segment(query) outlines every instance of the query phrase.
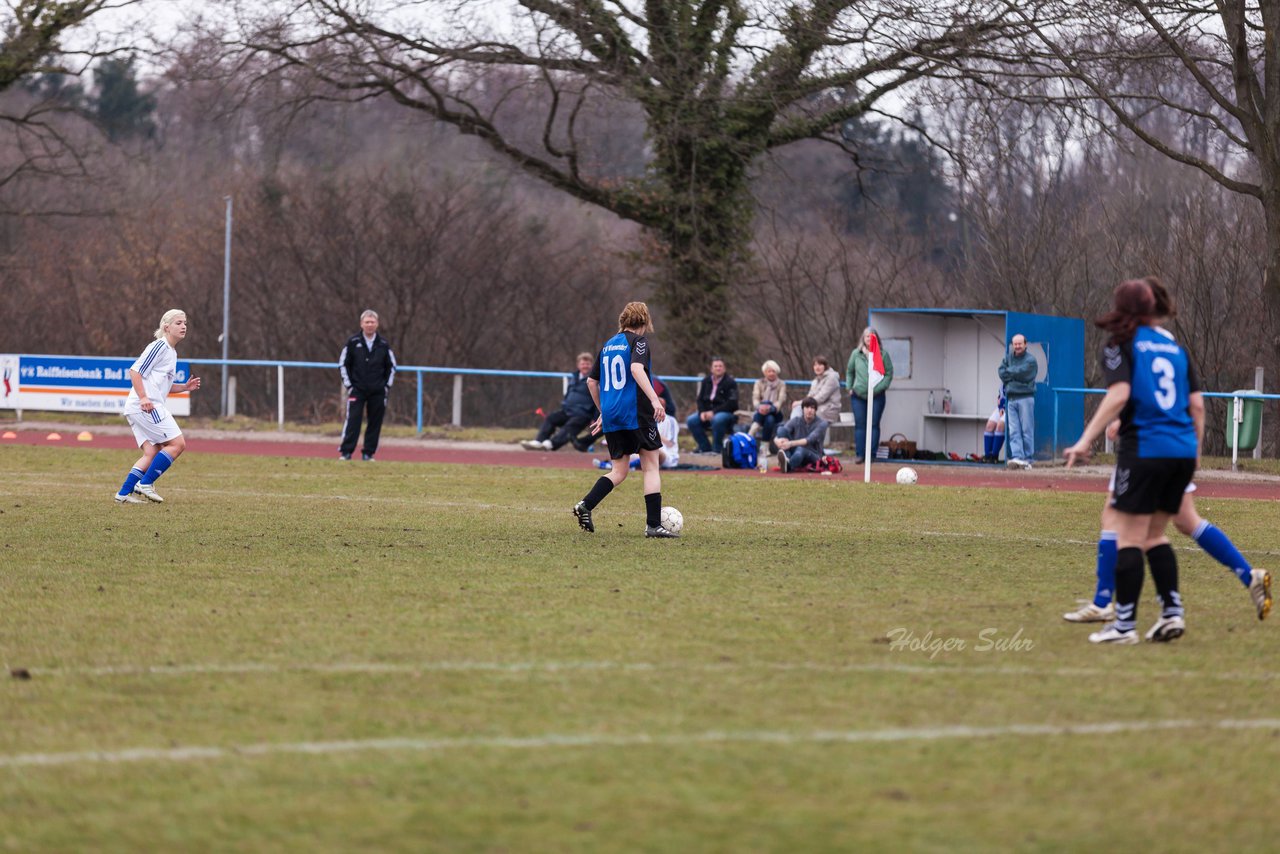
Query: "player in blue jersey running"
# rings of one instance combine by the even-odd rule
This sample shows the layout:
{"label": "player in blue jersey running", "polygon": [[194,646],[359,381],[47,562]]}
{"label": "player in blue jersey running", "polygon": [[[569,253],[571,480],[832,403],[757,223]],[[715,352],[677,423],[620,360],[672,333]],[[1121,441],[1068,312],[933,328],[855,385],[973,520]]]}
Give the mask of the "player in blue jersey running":
{"label": "player in blue jersey running", "polygon": [[1078,441],[1064,452],[1068,467],[1089,457],[1092,443],[1115,417],[1121,418],[1112,505],[1116,512],[1117,555],[1116,564],[1115,621],[1089,636],[1091,643],[1136,644],[1139,640],[1136,629],[1137,607],[1143,582],[1144,549],[1163,613],[1146,634],[1148,641],[1172,641],[1185,632],[1184,610],[1179,590],[1176,556],[1165,535],[1169,520],[1178,513],[1197,465],[1204,424],[1204,403],[1196,373],[1186,352],[1167,331],[1157,326],[1157,302],[1149,280],[1128,280],[1115,289],[1113,309],[1095,322],[1110,334],[1100,357],[1108,391]]}
{"label": "player in blue jersey running", "polygon": [[603,344],[588,379],[588,388],[601,414],[591,426],[592,435],[603,431],[614,467],[605,475],[600,477],[585,497],[573,507],[573,512],[583,532],[595,532],[591,513],[609,493],[626,479],[630,468],[624,461],[638,452],[643,479],[646,514],[645,537],[674,538],[680,536],[661,525],[661,480],[658,457],[662,444],[657,426],[666,416],[664,403],[653,387],[651,371],[651,347],[645,334],[652,331],[651,315],[644,302],[631,302],[625,306],[618,319],[618,333]]}
{"label": "player in blue jersey running", "polygon": [[[1178,531],[1194,540],[1203,550],[1229,570],[1247,589],[1259,620],[1265,620],[1272,608],[1271,575],[1267,569],[1253,567],[1224,532],[1198,514],[1193,495],[1197,487],[1193,482],[1186,488],[1179,511],[1172,521]],[[1063,614],[1065,620],[1078,623],[1109,622],[1116,618],[1113,600],[1117,546],[1115,525],[1118,513],[1112,506],[1114,473],[1101,516],[1102,527],[1098,543],[1096,569],[1097,582],[1094,597],[1077,610]],[[1177,315],[1176,305],[1171,294],[1156,278],[1146,279],[1155,297],[1157,322],[1163,327]],[[1112,442],[1118,437],[1119,423],[1118,419],[1109,423],[1106,432]]]}

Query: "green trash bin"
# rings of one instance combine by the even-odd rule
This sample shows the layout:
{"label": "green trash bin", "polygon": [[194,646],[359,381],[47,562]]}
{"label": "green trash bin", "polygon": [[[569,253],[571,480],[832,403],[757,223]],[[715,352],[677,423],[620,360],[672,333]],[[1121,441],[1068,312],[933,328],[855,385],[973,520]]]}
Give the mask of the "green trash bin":
{"label": "green trash bin", "polygon": [[[1241,397],[1242,417],[1238,430],[1238,443],[1240,451],[1252,451],[1259,443],[1261,427],[1262,401],[1257,399],[1249,399],[1257,396],[1259,392],[1252,390],[1237,390],[1232,393]],[[1225,437],[1228,450],[1236,450],[1232,437],[1236,435],[1233,423],[1235,406],[1235,399],[1228,399]]]}

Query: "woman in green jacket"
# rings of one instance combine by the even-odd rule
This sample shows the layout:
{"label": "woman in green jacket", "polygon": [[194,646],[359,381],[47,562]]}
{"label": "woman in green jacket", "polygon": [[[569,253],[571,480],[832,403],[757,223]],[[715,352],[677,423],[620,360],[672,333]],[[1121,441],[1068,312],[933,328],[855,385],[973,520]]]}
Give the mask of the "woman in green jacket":
{"label": "woman in green jacket", "polygon": [[[848,361],[846,373],[846,383],[850,389],[851,407],[855,422],[855,451],[857,464],[863,463],[866,446],[866,436],[868,416],[869,346],[873,336],[879,338],[878,333],[873,327],[867,327],[862,333],[859,346],[853,350]],[[885,371],[884,377],[875,386],[871,417],[872,454],[880,444],[880,423],[886,403],[886,393],[892,382],[893,370],[891,358],[881,345],[881,353]]]}

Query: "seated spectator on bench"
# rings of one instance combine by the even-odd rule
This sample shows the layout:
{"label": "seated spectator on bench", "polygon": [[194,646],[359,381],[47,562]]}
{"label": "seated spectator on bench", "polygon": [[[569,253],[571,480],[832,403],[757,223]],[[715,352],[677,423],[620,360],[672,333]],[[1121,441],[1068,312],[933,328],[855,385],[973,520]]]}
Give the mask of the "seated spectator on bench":
{"label": "seated spectator on bench", "polygon": [[557,450],[564,445],[572,443],[577,450],[586,452],[590,444],[577,439],[580,432],[594,421],[598,413],[587,385],[594,358],[590,353],[583,352],[577,356],[577,372],[570,379],[560,409],[547,415],[535,439],[520,442],[526,450]]}
{"label": "seated spectator on bench", "polygon": [[663,401],[666,414],[668,419],[676,419],[677,407],[670,390],[660,379],[655,376],[651,379],[654,390]]}
{"label": "seated spectator on bench", "polygon": [[[725,436],[732,430],[737,421],[738,397],[737,381],[728,372],[724,360],[719,357],[713,357],[710,364],[710,373],[700,381],[697,399],[697,411],[688,418],[687,426],[696,444],[698,453],[721,453]],[[711,442],[707,437],[708,426],[712,432]]]}
{"label": "seated spectator on bench", "polygon": [[761,443],[767,443],[773,439],[777,426],[787,419],[786,396],[786,382],[780,379],[780,367],[774,360],[764,361],[761,370],[763,376],[754,383],[752,398],[752,421],[747,433],[759,439]]}
{"label": "seated spectator on bench", "polygon": [[819,417],[831,424],[838,422],[842,404],[842,395],[839,374],[830,367],[829,360],[825,356],[819,355],[814,358],[813,365],[814,377],[807,396],[817,402]]}
{"label": "seated spectator on bench", "polygon": [[783,473],[800,470],[810,464],[816,464],[824,454],[823,440],[830,423],[818,415],[818,403],[813,397],[806,397],[801,402],[801,413],[777,429],[775,443],[778,448],[778,467]]}

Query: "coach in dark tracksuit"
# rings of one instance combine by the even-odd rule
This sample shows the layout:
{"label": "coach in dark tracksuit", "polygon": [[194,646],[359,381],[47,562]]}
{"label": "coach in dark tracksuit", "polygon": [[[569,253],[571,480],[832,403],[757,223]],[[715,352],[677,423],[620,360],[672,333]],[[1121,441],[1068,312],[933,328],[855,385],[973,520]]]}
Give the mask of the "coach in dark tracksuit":
{"label": "coach in dark tracksuit", "polygon": [[386,339],[377,334],[379,319],[377,313],[367,309],[360,317],[361,332],[354,335],[346,342],[338,361],[347,398],[345,422],[340,452],[341,459],[350,461],[359,437],[364,411],[367,407],[368,421],[362,452],[362,460],[373,461],[377,448],[389,390],[393,383],[396,367],[395,357]]}

